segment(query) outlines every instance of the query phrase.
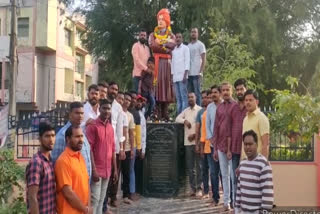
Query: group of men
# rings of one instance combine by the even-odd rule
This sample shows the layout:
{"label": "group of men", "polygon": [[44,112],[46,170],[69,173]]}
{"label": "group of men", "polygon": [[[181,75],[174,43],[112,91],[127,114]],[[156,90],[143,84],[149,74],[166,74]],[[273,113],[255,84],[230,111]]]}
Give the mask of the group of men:
{"label": "group of men", "polygon": [[30,161],[26,169],[27,199],[28,212],[34,214],[43,213],[47,214],[64,213],[69,214],[86,213],[112,213],[107,206],[119,207],[117,196],[120,173],[122,176],[123,203],[130,204],[140,198],[136,193],[136,182],[142,179],[138,172],[145,155],[146,141],[146,121],[144,113],[145,98],[135,92],[120,93],[117,83],[110,81],[109,86],[105,83],[90,85],[88,89],[88,100],[84,105],[79,102],[70,103],[69,122],[55,134],[55,129],[47,122],[40,122],[39,127],[40,150]]}
{"label": "group of men", "polygon": [[190,182],[191,192],[190,196],[196,196],[204,199],[209,198],[209,176],[211,185],[212,199],[209,199],[210,206],[217,206],[220,200],[219,189],[220,179],[222,183],[224,212],[234,208],[237,213],[259,213],[263,210],[271,210],[273,203],[273,191],[272,172],[270,164],[268,161],[269,141],[269,122],[267,117],[260,110],[258,106],[258,94],[252,89],[247,90],[246,80],[241,78],[234,82],[234,87],[237,101],[232,98],[233,92],[233,87],[229,82],[224,82],[219,86],[215,85],[209,90],[202,91],[202,108],[196,104],[196,95],[192,92],[188,94],[188,102],[189,106],[176,118],[176,122],[184,124],[185,132],[184,140],[186,165]]}
{"label": "group of men", "polygon": [[[199,35],[197,28],[192,28],[190,35],[191,40],[188,45],[184,45],[183,34],[181,33],[175,33],[175,39],[176,45],[172,52],[171,63],[171,69],[172,81],[174,85],[174,89],[176,98],[177,110],[177,114],[180,114],[184,109],[188,107],[188,92],[194,92],[197,96],[196,101],[199,106],[201,103],[201,83],[206,61],[206,49],[204,44],[198,39]],[[146,98],[149,103],[146,114],[146,119],[150,116],[154,109],[156,101],[154,94],[153,78],[154,60],[151,56],[150,49],[147,44],[147,33],[145,30],[141,30],[139,34],[139,41],[134,44],[132,48],[132,53],[134,65],[132,76],[133,76],[133,86],[134,90]]]}
{"label": "group of men", "polygon": [[[117,194],[120,174],[122,174],[122,182],[123,202],[129,204],[138,199],[136,192],[136,183],[142,180],[139,169],[145,156],[146,142],[146,120],[151,116],[155,103],[153,92],[153,73],[155,62],[146,43],[146,31],[140,31],[138,42],[134,44],[132,51],[134,66],[133,75],[134,91],[123,93],[119,91],[118,84],[114,82],[89,85],[88,100],[85,104],[74,102],[70,104],[69,122],[55,134],[54,128],[45,121],[39,125],[40,150],[31,160],[26,169],[27,193],[27,202],[29,213],[64,213],[68,214],[79,213],[111,213],[107,205],[118,207]],[[221,180],[223,192],[224,212],[234,208],[239,213],[258,213],[262,210],[271,210],[273,203],[273,189],[271,165],[268,161],[269,141],[269,120],[258,108],[258,94],[253,90],[247,90],[246,80],[238,79],[233,85],[224,81],[220,86],[214,85],[210,89],[200,92],[201,79],[205,64],[205,46],[198,39],[198,29],[194,27],[191,31],[191,42],[187,45],[183,44],[183,37],[181,33],[176,34],[176,45],[172,52],[171,67],[172,78],[175,88],[178,115],[175,122],[184,124],[185,134],[184,139],[186,163],[191,189],[190,196],[209,199],[210,206],[216,206],[220,203],[219,186]],[[234,89],[237,97],[237,101],[232,98]],[[211,183],[212,199],[208,198]]]}

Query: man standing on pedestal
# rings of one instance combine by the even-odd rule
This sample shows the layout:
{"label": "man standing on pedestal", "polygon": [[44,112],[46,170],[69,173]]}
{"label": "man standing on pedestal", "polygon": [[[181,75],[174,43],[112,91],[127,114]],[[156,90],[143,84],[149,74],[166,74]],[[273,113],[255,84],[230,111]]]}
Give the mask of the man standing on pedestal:
{"label": "man standing on pedestal", "polygon": [[147,64],[147,62],[150,56],[150,50],[148,46],[147,45],[148,41],[147,38],[147,34],[146,30],[141,30],[139,34],[139,41],[134,44],[132,48],[132,53],[134,65],[133,72],[132,77],[133,75],[133,88],[135,92],[138,92],[139,82],[141,78],[141,75],[142,71],[146,71],[148,69]]}
{"label": "man standing on pedestal", "polygon": [[175,90],[177,106],[177,115],[178,115],[186,108],[187,108],[188,97],[187,83],[188,77],[188,73],[190,69],[190,55],[189,48],[185,45],[183,43],[183,37],[181,33],[177,33],[176,36],[176,41],[177,45],[175,48],[172,52],[171,73],[173,77],[172,79],[173,79]]}
{"label": "man standing on pedestal", "polygon": [[191,61],[189,74],[188,81],[188,90],[189,92],[193,92],[196,94],[197,100],[196,100],[197,105],[201,105],[201,77],[203,76],[203,72],[205,67],[206,59],[206,50],[205,46],[202,42],[198,40],[198,29],[196,28],[192,28],[191,33],[191,41],[188,46],[190,51],[190,61]]}
{"label": "man standing on pedestal", "polygon": [[200,159],[200,155],[196,152],[195,143],[196,133],[195,135],[196,129],[196,118],[198,113],[202,108],[196,104],[196,97],[194,93],[188,93],[188,101],[189,107],[187,108],[176,118],[176,122],[179,123],[184,124],[185,135],[184,143],[186,151],[186,155],[185,157],[188,174],[191,187],[192,191],[190,195],[192,197],[196,196],[200,197],[202,196],[201,183]]}

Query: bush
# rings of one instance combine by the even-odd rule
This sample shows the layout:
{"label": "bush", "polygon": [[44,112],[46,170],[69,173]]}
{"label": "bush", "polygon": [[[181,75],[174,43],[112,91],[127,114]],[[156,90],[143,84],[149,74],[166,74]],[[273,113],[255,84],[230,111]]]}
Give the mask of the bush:
{"label": "bush", "polygon": [[[23,179],[24,175],[24,171],[23,167],[21,167],[14,161],[13,150],[6,149],[4,150],[0,150],[0,207],[0,213],[6,214],[7,213],[14,214],[27,213],[26,205],[25,205],[22,194],[22,188],[19,182]],[[21,191],[20,195],[16,198],[14,198],[12,203],[8,204],[8,200],[12,193],[13,187],[17,187],[19,191]]]}
{"label": "bush", "polygon": [[271,130],[282,133],[291,139],[292,142],[295,142],[299,137],[303,144],[310,144],[315,132],[317,134],[320,128],[319,122],[320,108],[320,103],[318,99],[311,96],[310,93],[303,95],[298,94],[295,90],[299,83],[298,79],[292,77],[288,77],[287,82],[290,86],[292,90],[275,90],[277,89],[270,90],[275,94],[275,98],[273,100],[273,104],[277,110],[268,116],[270,116],[271,128],[273,129]]}

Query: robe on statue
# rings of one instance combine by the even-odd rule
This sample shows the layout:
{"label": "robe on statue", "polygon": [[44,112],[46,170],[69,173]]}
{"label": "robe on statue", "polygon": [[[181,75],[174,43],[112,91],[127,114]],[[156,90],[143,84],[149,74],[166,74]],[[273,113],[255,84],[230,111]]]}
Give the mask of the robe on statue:
{"label": "robe on statue", "polygon": [[[175,43],[168,42],[166,45],[167,50],[162,49],[160,45],[155,42],[155,38],[154,33],[151,33],[149,37],[149,44],[154,56],[155,60],[155,75],[157,74],[156,78],[155,93],[155,97],[157,102],[161,102],[170,103],[174,102],[174,93],[172,85],[171,70],[171,53],[175,46]],[[171,39],[175,41],[175,37],[172,33],[171,35]]]}

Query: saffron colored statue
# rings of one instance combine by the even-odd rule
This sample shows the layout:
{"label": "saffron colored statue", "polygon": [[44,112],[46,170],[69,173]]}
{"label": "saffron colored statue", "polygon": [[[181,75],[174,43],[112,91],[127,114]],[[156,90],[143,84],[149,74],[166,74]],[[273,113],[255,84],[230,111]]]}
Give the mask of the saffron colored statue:
{"label": "saffron colored statue", "polygon": [[154,80],[153,83],[155,87],[155,96],[157,104],[157,114],[159,119],[165,120],[169,120],[168,111],[168,107],[170,103],[174,102],[174,93],[172,85],[171,70],[170,59],[171,61],[171,53],[175,46],[175,37],[172,32],[170,24],[171,22],[170,17],[170,13],[168,9],[162,9],[157,13],[157,18],[158,26],[154,28],[154,32],[150,34],[149,39],[149,44],[154,56],[155,60]]}

